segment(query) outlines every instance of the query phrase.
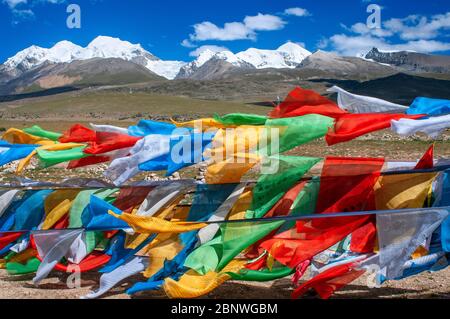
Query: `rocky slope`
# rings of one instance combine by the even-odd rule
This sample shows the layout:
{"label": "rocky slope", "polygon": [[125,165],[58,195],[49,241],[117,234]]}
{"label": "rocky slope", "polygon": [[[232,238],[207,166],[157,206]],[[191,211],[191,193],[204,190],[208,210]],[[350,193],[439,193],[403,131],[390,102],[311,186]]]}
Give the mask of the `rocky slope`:
{"label": "rocky slope", "polygon": [[405,71],[418,72],[446,73],[450,73],[450,56],[438,55],[433,55],[414,52],[406,51],[400,51],[394,52],[384,51],[374,48],[366,54],[364,58],[397,67]]}
{"label": "rocky slope", "polygon": [[19,76],[11,80],[6,84],[0,87],[0,94],[5,94],[20,93],[60,87],[74,86],[81,87],[105,85],[113,85],[146,82],[158,80],[164,80],[164,78],[159,76],[142,66],[132,62],[117,58],[93,58],[86,60],[78,60],[68,63],[52,63],[47,61],[29,70],[24,72]]}

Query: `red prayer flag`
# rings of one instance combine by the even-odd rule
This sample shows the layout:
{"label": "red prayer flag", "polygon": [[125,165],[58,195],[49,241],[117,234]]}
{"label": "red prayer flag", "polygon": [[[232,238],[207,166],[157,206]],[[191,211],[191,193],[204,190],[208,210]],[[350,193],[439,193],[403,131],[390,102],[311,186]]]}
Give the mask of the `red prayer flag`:
{"label": "red prayer flag", "polygon": [[[93,270],[102,266],[109,262],[111,256],[99,251],[94,251],[88,255],[78,264],[69,263],[67,264],[57,263],[54,269],[63,272],[74,272],[75,269],[81,272],[87,272]],[[38,259],[42,259],[39,256]]]}
{"label": "red prayer flag", "polygon": [[133,187],[121,188],[116,200],[114,202],[114,206],[122,211],[130,213],[132,209],[140,205],[144,201],[147,196],[154,188],[153,186],[137,186]]}
{"label": "red prayer flag", "polygon": [[333,267],[319,274],[297,288],[292,294],[292,298],[296,299],[304,294],[311,289],[314,289],[322,299],[328,299],[334,292],[350,283],[355,280],[363,274],[366,270],[356,270],[354,263],[348,263],[334,267]]}
{"label": "red prayer flag", "polygon": [[[366,158],[326,157],[322,171],[316,213],[329,213],[344,212],[367,211],[376,209],[375,205],[374,186],[380,175],[385,161],[383,158]],[[368,223],[353,232],[350,245],[350,251],[361,253],[373,252],[376,238],[376,229],[375,216],[370,216]]]}
{"label": "red prayer flag", "polygon": [[309,114],[318,114],[335,118],[347,113],[347,111],[343,110],[332,101],[322,96],[311,90],[307,90],[297,87],[292,91],[291,91],[283,102],[282,102],[269,113],[269,118],[279,118],[294,117]]}
{"label": "red prayer flag", "polygon": [[291,280],[295,288],[296,287],[298,286],[299,279],[300,280],[306,272],[311,263],[311,260],[307,260],[297,265],[294,275],[293,275]]}
{"label": "red prayer flag", "polygon": [[424,169],[432,169],[434,166],[433,153],[434,155],[434,144],[429,147],[429,148],[422,157],[419,161],[415,167],[415,169],[419,169],[417,170]]}
{"label": "red prayer flag", "polygon": [[[303,189],[307,183],[306,181],[302,181],[287,191],[281,199],[264,215],[264,218],[269,218],[277,216],[284,216],[288,215],[294,202],[298,195]],[[245,256],[250,259],[254,259],[261,255],[263,251],[260,247],[261,243],[273,237],[277,233],[277,229],[276,229],[249,247],[247,251]]]}
{"label": "red prayer flag", "polygon": [[389,128],[392,120],[398,120],[403,118],[412,119],[417,119],[423,117],[424,115],[389,114],[372,113],[368,113],[364,114],[345,114],[337,118],[333,132],[330,130],[326,136],[326,141],[328,145],[333,145],[339,143],[348,141],[368,133],[384,129]]}
{"label": "red prayer flag", "polygon": [[[131,147],[135,145],[138,140],[143,137],[136,137],[113,132],[97,132],[79,124],[74,125],[59,138],[59,142],[63,143],[67,143],[71,142],[76,143],[88,143],[88,147],[85,148],[83,152],[87,154],[97,155],[120,149]],[[98,163],[105,160],[105,157],[100,159],[92,159],[74,162],[71,166],[80,167],[79,165],[85,163],[89,163],[89,161],[99,161],[95,163]]]}
{"label": "red prayer flag", "polygon": [[289,214],[291,207],[295,201],[299,194],[304,188],[308,181],[302,181],[287,191],[281,199],[264,215],[264,218],[267,218],[279,216],[285,216]]}
{"label": "red prayer flag", "polygon": [[[376,237],[375,217],[371,215],[364,216],[315,219],[307,221],[297,221],[297,229],[289,230],[261,243],[260,247],[265,248],[280,262],[290,267],[294,267],[305,260],[309,259],[340,241],[352,233],[352,239],[350,247],[353,252],[372,252]],[[318,214],[370,210],[375,210],[374,192],[373,188],[380,175],[384,162],[384,158],[356,158],[326,157],[322,171],[316,211]]]}
{"label": "red prayer flag", "polygon": [[374,251],[377,234],[376,221],[376,215],[370,215],[370,219],[368,223],[353,232],[351,236],[350,247],[349,246],[350,251],[357,253],[370,253]]}
{"label": "red prayer flag", "polygon": [[96,133],[95,131],[83,126],[79,124],[75,124],[58,139],[60,143],[68,143],[72,142],[75,143],[90,142],[95,141],[96,137]]}
{"label": "red prayer flag", "polygon": [[96,132],[96,136],[94,141],[89,142],[89,146],[84,149],[84,153],[89,154],[100,154],[109,152],[114,150],[121,149],[134,146],[141,137],[135,137],[123,134],[111,132]]}
{"label": "red prayer flag", "polygon": [[64,229],[68,228],[69,224],[70,218],[69,214],[66,214],[60,218],[55,224],[53,227],[53,229]]}
{"label": "red prayer flag", "polygon": [[73,169],[102,163],[107,162],[108,162],[112,159],[108,156],[90,156],[79,159],[70,161],[67,167],[67,169]]}
{"label": "red prayer flag", "polygon": [[11,233],[5,233],[0,235],[0,249],[2,249],[6,247],[8,245],[15,241],[19,238],[25,233],[23,232],[13,232]]}
{"label": "red prayer flag", "polygon": [[251,263],[246,264],[245,267],[246,268],[252,270],[259,270],[265,267],[266,267],[267,255],[267,254],[263,256],[255,261]]}
{"label": "red prayer flag", "polygon": [[381,173],[381,170],[385,162],[384,158],[368,158],[346,157],[334,157],[330,156],[325,158],[324,165],[321,172],[320,185],[316,209],[316,213],[327,213],[346,212],[370,210],[375,210],[374,195],[373,188]]}
{"label": "red prayer flag", "polygon": [[265,249],[279,262],[291,268],[295,267],[302,262],[309,259],[340,241],[350,234],[370,221],[371,216],[366,215],[360,216],[350,216],[323,218],[318,223],[317,220],[297,221],[297,227],[276,235],[272,238],[260,244],[261,247]]}

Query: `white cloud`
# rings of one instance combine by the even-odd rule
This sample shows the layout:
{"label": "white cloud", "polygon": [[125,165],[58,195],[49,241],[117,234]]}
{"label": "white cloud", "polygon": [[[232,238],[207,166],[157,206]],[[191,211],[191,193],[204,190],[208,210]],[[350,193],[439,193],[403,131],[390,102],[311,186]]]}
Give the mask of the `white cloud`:
{"label": "white cloud", "polygon": [[389,37],[393,35],[394,33],[390,30],[379,28],[370,28],[364,23],[357,23],[353,25],[349,28],[342,24],[340,25],[344,27],[349,31],[360,34],[365,35],[369,34],[378,37]]}
{"label": "white cloud", "polygon": [[[407,50],[428,53],[441,52],[450,50],[450,43],[436,39],[440,36],[443,35],[445,31],[450,29],[450,12],[443,14],[435,15],[429,18],[421,15],[411,15],[404,18],[392,18],[384,22],[382,28],[369,29],[365,23],[357,23],[349,27],[343,24],[340,25],[350,34],[336,34],[331,37],[328,42],[323,41],[319,44],[322,48],[329,47],[340,54],[347,55],[354,55],[366,52],[373,47],[386,50]],[[404,41],[399,43],[394,43],[398,38]]]}
{"label": "white cloud", "polygon": [[187,39],[185,39],[181,42],[181,46],[188,48],[195,48],[196,46],[196,45],[192,43]]}
{"label": "white cloud", "polygon": [[195,57],[197,57],[202,53],[207,50],[214,52],[228,51],[229,49],[225,47],[221,46],[211,45],[204,45],[191,52],[190,51],[189,55]]}
{"label": "white cloud", "polygon": [[433,39],[439,36],[441,32],[450,29],[450,12],[432,16],[429,20],[426,16],[412,15],[402,19],[394,18],[389,20],[384,23],[384,27],[399,35],[402,39],[406,40],[429,39]]}
{"label": "white cloud", "polygon": [[343,24],[340,25],[347,31],[363,35],[370,35],[383,38],[396,35],[404,40],[434,39],[441,35],[442,31],[450,30],[450,12],[444,13],[446,14],[435,15],[430,18],[420,15],[411,15],[404,18],[391,18],[383,23],[383,28],[377,28],[369,29],[365,23],[356,23],[349,28]]}
{"label": "white cloud", "polygon": [[450,50],[450,43],[443,42],[434,40],[418,40],[414,41],[410,41],[404,44],[400,44],[392,46],[398,50],[410,50],[420,52],[430,53],[437,52],[441,52]]}
{"label": "white cloud", "polygon": [[235,22],[225,23],[222,28],[208,21],[207,21],[194,25],[194,33],[190,35],[190,41],[199,41],[214,40],[227,41],[243,39],[254,39],[256,35],[255,35],[254,31],[245,26],[244,24],[239,22]]}
{"label": "white cloud", "polygon": [[329,44],[337,53],[348,56],[354,56],[361,53],[369,51],[373,47],[377,47],[381,49],[386,49],[384,40],[368,35],[350,36],[343,34],[337,34],[332,36],[329,40]]}
{"label": "white cloud", "polygon": [[189,42],[184,42],[185,46],[193,43],[191,42],[213,40],[222,41],[245,40],[255,40],[257,35],[256,31],[270,31],[279,30],[283,28],[287,22],[278,16],[258,13],[256,16],[246,16],[242,22],[230,22],[226,23],[221,27],[209,21],[205,21],[194,25],[194,33],[189,35]]}
{"label": "white cloud", "polygon": [[298,7],[292,7],[294,8],[289,8],[284,11],[284,14],[289,15],[297,16],[299,17],[308,16],[312,15],[306,9]]}
{"label": "white cloud", "polygon": [[282,29],[286,23],[285,21],[280,18],[280,17],[268,14],[263,14],[259,13],[255,16],[246,16],[244,20],[244,24],[248,29],[256,31],[270,31]]}

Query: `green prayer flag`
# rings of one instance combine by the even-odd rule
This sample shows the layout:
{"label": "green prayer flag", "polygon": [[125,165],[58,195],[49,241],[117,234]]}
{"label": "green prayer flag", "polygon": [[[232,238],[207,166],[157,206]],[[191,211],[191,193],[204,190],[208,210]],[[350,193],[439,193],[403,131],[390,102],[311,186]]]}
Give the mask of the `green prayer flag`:
{"label": "green prayer flag", "polygon": [[280,268],[275,268],[271,270],[267,269],[259,270],[242,269],[237,273],[227,272],[231,276],[233,280],[248,281],[255,281],[259,282],[270,281],[282,278],[290,275],[294,273],[296,269],[292,269],[288,267],[278,267]]}
{"label": "green prayer flag", "polygon": [[62,134],[60,133],[49,131],[43,129],[39,126],[38,125],[34,125],[34,126],[27,128],[23,129],[23,131],[29,134],[40,137],[46,138],[50,140],[57,141],[60,136],[62,136]]}
{"label": "green prayer flag", "polygon": [[224,125],[237,125],[235,126],[244,125],[263,125],[266,123],[267,117],[265,116],[253,114],[237,113],[232,113],[221,116],[220,116],[216,114],[214,115],[214,119],[220,123]]}
{"label": "green prayer flag", "polygon": [[[309,215],[314,214],[316,210],[316,206],[319,192],[320,184],[320,177],[314,176],[304,187],[300,192],[292,205],[291,211],[291,215]],[[295,226],[296,221],[288,221],[281,227],[280,232],[288,230]]]}
{"label": "green prayer flag", "polygon": [[286,152],[296,147],[326,135],[328,131],[334,124],[334,119],[332,118],[316,114],[310,114],[302,116],[289,118],[269,119],[265,122],[266,127],[279,127],[279,149],[271,150],[273,149],[264,149],[259,151],[265,151],[267,155]]}
{"label": "green prayer flag", "polygon": [[186,258],[184,266],[193,269],[201,274],[205,274],[209,271],[219,271],[224,268],[227,264],[241,252],[248,247],[264,237],[268,234],[282,225],[284,221],[270,222],[237,222],[225,223],[220,226],[220,234],[212,240],[197,248]]}
{"label": "green prayer flag", "polygon": [[39,259],[34,257],[30,259],[24,264],[16,262],[7,262],[6,265],[6,269],[9,275],[20,275],[32,273],[35,273],[39,267],[41,263]]}
{"label": "green prayer flag", "polygon": [[[82,221],[82,213],[89,203],[91,195],[98,197],[107,201],[113,202],[116,198],[109,198],[112,194],[118,191],[118,189],[93,189],[91,190],[85,190],[78,193],[72,204],[69,214],[69,224],[68,228],[79,228],[83,226]],[[86,231],[85,234],[86,238],[87,250],[88,253],[92,252],[100,242],[104,239],[103,232],[90,231]]]}
{"label": "green prayer flag", "polygon": [[267,158],[271,161],[275,161],[271,165],[275,171],[270,170],[260,175],[253,190],[253,198],[250,212],[245,216],[248,218],[261,218],[269,209],[275,205],[290,188],[303,177],[303,175],[321,160],[321,158],[290,156],[277,155]]}
{"label": "green prayer flag", "polygon": [[44,167],[49,167],[61,163],[79,159],[90,156],[92,155],[86,154],[82,151],[87,147],[85,146],[76,147],[71,149],[56,151],[41,150],[38,148],[36,149],[38,158],[44,165]]}

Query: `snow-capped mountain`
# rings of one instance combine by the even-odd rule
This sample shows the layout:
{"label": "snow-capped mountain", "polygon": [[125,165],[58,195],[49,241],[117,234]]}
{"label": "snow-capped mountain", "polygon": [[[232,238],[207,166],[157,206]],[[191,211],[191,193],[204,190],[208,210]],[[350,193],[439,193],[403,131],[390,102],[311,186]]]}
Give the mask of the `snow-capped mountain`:
{"label": "snow-capped mountain", "polygon": [[209,65],[216,61],[216,65],[218,63],[226,62],[230,64],[235,67],[253,68],[254,66],[249,64],[242,60],[238,58],[235,54],[230,51],[225,51],[215,52],[207,49],[201,53],[196,59],[182,67],[178,73],[177,78],[189,78],[199,70],[203,66],[208,63]]}
{"label": "snow-capped mountain", "polygon": [[58,63],[68,63],[78,60],[85,60],[95,58],[118,58],[136,63],[146,67],[151,71],[159,75],[172,80],[178,73],[179,69],[187,63],[179,61],[163,61],[144,49],[140,44],[135,44],[115,38],[104,36],[98,36],[84,48],[69,41],[62,41],[47,49],[33,45],[19,52],[4,63],[3,67],[4,71],[9,71],[14,77],[37,66],[45,62]]}
{"label": "snow-capped mountain", "polygon": [[99,36],[87,45],[86,49],[88,56],[87,58],[99,57],[102,58],[120,58],[126,60],[131,60],[137,57],[145,57],[150,60],[157,60],[159,59],[144,49],[142,47],[140,44],[132,44],[127,41],[123,41],[117,38],[108,37],[104,36]]}
{"label": "snow-capped mountain", "polygon": [[291,42],[287,42],[275,50],[264,50],[253,48],[235,54],[230,51],[226,51],[214,52],[210,50],[203,51],[195,60],[181,68],[177,78],[186,78],[190,77],[207,62],[214,60],[227,62],[236,67],[245,68],[253,68],[257,69],[274,68],[280,69],[285,68],[295,68],[307,57],[312,54],[311,53],[299,45]]}
{"label": "snow-capped mountain", "polygon": [[167,79],[171,80],[175,78],[179,72],[182,67],[186,65],[186,62],[180,61],[175,61],[153,60],[148,60],[146,64],[144,64],[144,66],[156,74],[166,78]]}
{"label": "snow-capped mountain", "polygon": [[291,42],[287,42],[275,50],[264,50],[252,48],[242,52],[237,53],[236,56],[240,59],[252,65],[257,69],[270,68],[294,68],[300,64],[303,60],[311,54],[311,53],[299,45]]}
{"label": "snow-capped mountain", "polygon": [[394,66],[402,70],[417,72],[423,72],[446,73],[450,72],[450,57],[442,55],[433,55],[415,52],[413,51],[387,51],[373,48],[363,57],[365,58],[380,63]]}

